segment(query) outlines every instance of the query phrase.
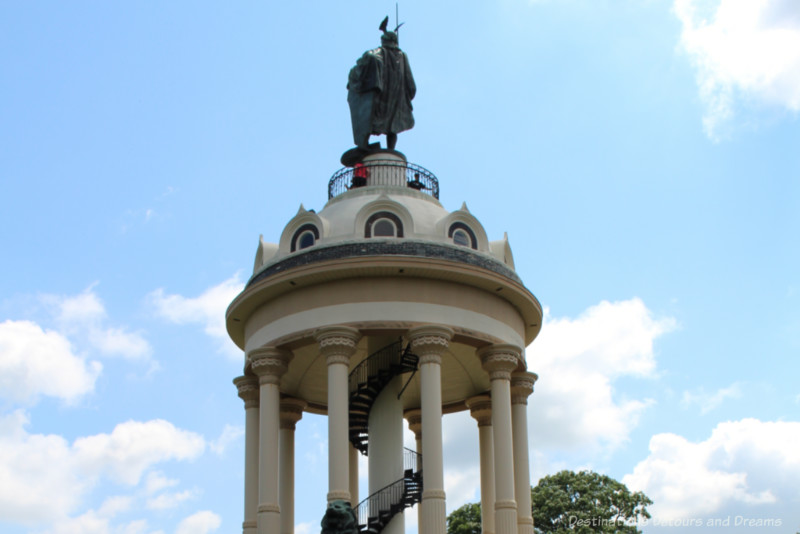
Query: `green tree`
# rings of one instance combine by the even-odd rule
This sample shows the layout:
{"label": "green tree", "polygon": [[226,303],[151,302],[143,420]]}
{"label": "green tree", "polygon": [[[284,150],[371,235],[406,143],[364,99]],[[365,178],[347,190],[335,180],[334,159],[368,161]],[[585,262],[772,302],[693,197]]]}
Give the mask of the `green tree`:
{"label": "green tree", "polygon": [[[532,509],[535,529],[538,534],[569,531],[581,534],[608,533],[640,533],[634,522],[651,517],[646,508],[653,503],[643,492],[632,492],[623,484],[610,477],[589,471],[563,471],[543,478],[531,490]],[[467,504],[452,512],[447,519],[447,534],[481,534],[481,513],[479,504]]]}
{"label": "green tree", "polygon": [[447,518],[447,534],[481,534],[481,514],[480,505],[476,503],[466,504],[452,512]]}
{"label": "green tree", "polygon": [[544,533],[570,530],[579,533],[636,533],[641,531],[635,525],[636,521],[652,517],[645,508],[653,503],[643,492],[632,492],[623,484],[610,477],[590,471],[573,472],[565,470],[541,479],[531,492],[533,514],[536,531]]}

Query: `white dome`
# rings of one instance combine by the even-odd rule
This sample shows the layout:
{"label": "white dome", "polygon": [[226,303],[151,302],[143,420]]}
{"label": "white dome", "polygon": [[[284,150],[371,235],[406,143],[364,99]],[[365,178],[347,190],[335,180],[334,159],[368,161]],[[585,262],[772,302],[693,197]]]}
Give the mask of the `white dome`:
{"label": "white dome", "polygon": [[[364,158],[365,166],[360,173],[364,184],[356,182],[359,171],[351,169],[340,170],[331,180],[329,201],[319,213],[306,209],[301,205],[295,217],[285,226],[278,244],[260,242],[254,267],[254,275],[293,254],[304,253],[314,248],[361,242],[398,241],[436,243],[448,248],[453,247],[462,253],[467,251],[501,263],[513,272],[513,258],[505,236],[502,240],[489,242],[483,227],[464,205],[458,210],[449,213],[438,201],[438,182],[432,174],[418,166],[408,164],[396,153],[385,152]],[[342,191],[336,195],[336,186]],[[421,183],[420,172],[425,181]]]}

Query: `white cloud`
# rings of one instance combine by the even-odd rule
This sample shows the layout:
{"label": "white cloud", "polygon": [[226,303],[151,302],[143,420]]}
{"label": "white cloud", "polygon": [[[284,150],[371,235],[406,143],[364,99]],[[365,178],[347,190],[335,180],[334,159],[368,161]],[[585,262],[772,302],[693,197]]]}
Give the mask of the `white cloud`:
{"label": "white cloud", "polygon": [[146,475],[145,484],[145,489],[148,494],[152,494],[166,488],[176,486],[179,482],[178,480],[167,478],[163,473],[156,471],[151,471]]}
{"label": "white cloud", "polygon": [[148,499],[146,504],[147,508],[157,510],[164,510],[174,508],[184,502],[198,497],[199,491],[195,489],[171,493],[167,492]]}
{"label": "white cloud", "polygon": [[649,456],[635,467],[632,473],[622,479],[630,489],[644,491],[654,502],[650,510],[654,518],[673,519],[709,516],[725,510],[741,514],[747,506],[776,503],[796,506],[796,481],[800,479],[800,422],[764,422],[754,419],[719,423],[707,440],[695,443],[675,434],[665,433],[651,437]]}
{"label": "white cloud", "polygon": [[225,352],[233,358],[241,358],[241,353],[228,338],[225,322],[225,313],[229,304],[243,289],[244,285],[237,274],[223,282],[206,290],[200,295],[196,297],[186,297],[175,294],[167,295],[161,287],[150,294],[149,299],[155,307],[157,315],[176,324],[202,324],[205,333],[219,342],[221,351]]}
{"label": "white cloud", "polygon": [[[18,411],[0,418],[0,498],[0,517],[13,522],[34,522],[63,521],[78,508],[86,495],[104,478],[127,485],[136,485],[146,470],[160,463],[171,460],[191,460],[203,453],[204,441],[201,436],[175,427],[167,421],[159,420],[144,422],[131,421],[117,425],[111,434],[101,434],[77,439],[71,444],[60,435],[29,434],[25,428],[29,421],[23,412]],[[104,520],[126,506],[124,496],[107,502],[105,508],[97,512],[90,512],[70,520],[76,525],[85,524],[85,532],[94,532],[91,528],[100,528]],[[149,492],[175,484],[161,474],[148,476],[145,485]],[[76,526],[77,533],[82,527]]]}
{"label": "white cloud", "polygon": [[69,340],[58,332],[44,330],[38,325],[29,321],[8,321],[0,323],[0,396],[18,402],[34,402],[39,395],[51,396],[70,402],[92,391],[102,368],[100,362],[88,361],[74,353]]}
{"label": "white cloud", "polygon": [[156,534],[148,526],[146,520],[140,519],[118,525],[112,525],[111,521],[120,513],[127,512],[131,507],[131,499],[127,497],[109,497],[98,510],[89,510],[79,516],[59,519],[45,533],[50,534],[145,534],[143,533]]}
{"label": "white cloud", "polygon": [[[588,309],[576,318],[547,318],[542,333],[528,350],[528,368],[540,374],[541,378],[528,404],[530,463],[532,472],[543,475],[556,465],[565,468],[575,467],[552,462],[543,450],[564,450],[570,448],[586,453],[602,447],[612,449],[627,439],[641,412],[652,401],[616,399],[613,384],[616,378],[626,376],[649,378],[655,376],[656,366],[653,345],[655,339],[676,327],[675,320],[670,318],[656,319],[639,298],[615,303],[603,302]],[[477,502],[480,490],[479,459],[479,434],[477,423],[466,411],[446,415],[443,419],[444,476],[448,513],[468,502]],[[406,429],[405,440],[407,446],[413,446],[414,434]]]}
{"label": "white cloud", "polygon": [[649,378],[655,377],[656,365],[653,344],[658,337],[676,328],[676,321],[671,318],[656,319],[640,299],[634,298],[626,301],[601,303],[591,307],[576,318],[550,318],[547,309],[544,327],[539,337],[528,349],[528,368],[540,375],[535,392],[529,401],[529,423],[535,448],[555,448],[592,449],[603,446],[613,449],[627,440],[641,413],[652,401],[648,399],[632,399],[616,398],[613,381],[622,376]]}
{"label": "white cloud", "polygon": [[161,419],[144,422],[130,421],[116,425],[111,434],[99,434],[78,439],[73,446],[77,461],[84,472],[97,475],[106,474],[116,481],[131,485],[137,484],[145,470],[157,463],[169,460],[192,460],[204,452],[205,444],[204,439],[200,435],[177,428],[169,422]]}
{"label": "white cloud", "polygon": [[706,133],[713,139],[717,139],[720,126],[734,115],[735,102],[740,95],[758,102],[781,107],[795,112],[800,111],[800,3],[794,0],[680,0],[675,0],[673,10],[683,25],[681,44],[695,65],[700,94],[707,109],[703,121]]}
{"label": "white cloud", "polygon": [[722,388],[712,394],[704,391],[703,387],[693,392],[684,391],[681,400],[681,404],[684,408],[688,408],[694,405],[698,405],[700,409],[700,413],[704,415],[715,409],[723,403],[726,399],[733,398],[738,398],[742,395],[740,383],[736,382],[725,388]]}
{"label": "white cloud", "polygon": [[444,473],[444,482],[447,499],[447,508],[449,513],[465,504],[479,501],[480,475],[479,461],[477,461],[470,467],[456,470],[451,468]]}
{"label": "white cloud", "polygon": [[150,344],[144,339],[140,333],[127,332],[124,328],[107,328],[105,329],[93,329],[89,331],[89,343],[103,354],[112,355],[118,355],[128,359],[148,358],[152,350]]}
{"label": "white cloud", "polygon": [[295,534],[316,534],[316,530],[319,529],[318,525],[311,523],[300,523],[295,525]]}
{"label": "white cloud", "polygon": [[78,505],[84,493],[91,485],[90,481],[81,476],[74,467],[73,454],[69,444],[63,437],[55,435],[29,435],[24,428],[28,423],[28,418],[23,412],[17,411],[0,419],[0,515],[5,521],[31,521],[65,516]]}
{"label": "white cloud", "polygon": [[223,429],[221,434],[217,439],[212,441],[209,445],[210,449],[217,454],[222,455],[230,444],[234,443],[244,435],[245,431],[244,427],[226,424]]}
{"label": "white cloud", "polygon": [[106,319],[107,316],[105,308],[102,302],[92,289],[98,284],[93,284],[79,295],[68,297],[64,296],[46,295],[41,298],[55,307],[57,321],[62,324],[67,325],[75,325],[94,324]]}
{"label": "white cloud", "polygon": [[[469,502],[477,502],[480,488],[479,449],[479,434],[476,420],[471,417],[468,410],[445,415],[442,420],[443,434],[444,484],[447,497],[447,509],[448,513]],[[408,430],[409,440],[414,443],[414,434]]]}
{"label": "white cloud", "polygon": [[56,320],[65,333],[83,338],[91,346],[102,354],[110,356],[120,356],[127,359],[149,359],[152,349],[150,345],[140,332],[129,332],[125,327],[115,327],[107,326],[107,313],[103,302],[94,291],[95,283],[79,295],[67,296],[45,295],[40,298],[54,310]]}
{"label": "white cloud", "polygon": [[221,524],[221,517],[214,513],[209,511],[200,511],[182,520],[176,530],[176,534],[207,534],[216,530]]}

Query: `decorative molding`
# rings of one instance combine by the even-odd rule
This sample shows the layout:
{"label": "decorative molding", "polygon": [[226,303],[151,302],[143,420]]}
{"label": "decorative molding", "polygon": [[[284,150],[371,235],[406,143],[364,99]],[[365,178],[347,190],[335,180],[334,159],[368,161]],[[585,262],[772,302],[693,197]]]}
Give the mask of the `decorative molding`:
{"label": "decorative molding", "polygon": [[466,404],[470,411],[470,415],[478,422],[478,427],[491,426],[492,424],[491,398],[487,395],[477,395],[466,400]]}
{"label": "decorative molding", "polygon": [[409,428],[415,435],[416,440],[420,440],[422,433],[422,413],[420,409],[412,409],[405,412],[404,417],[408,422]]}
{"label": "decorative molding", "polygon": [[527,399],[534,390],[534,385],[539,376],[534,373],[525,372],[523,373],[513,373],[511,376],[511,398],[512,404],[527,404]]}
{"label": "decorative molding", "polygon": [[349,365],[350,357],[355,353],[361,334],[357,329],[345,326],[330,326],[317,329],[314,334],[319,346],[320,353],[326,358],[327,365],[342,364]]}
{"label": "decorative molding", "polygon": [[446,500],[446,495],[444,490],[432,489],[424,489],[422,493],[422,500],[424,501],[433,499]]}
{"label": "decorative molding", "polygon": [[296,424],[302,417],[303,411],[307,405],[307,402],[301,399],[287,397],[280,400],[280,428],[283,429],[295,430]]}
{"label": "decorative molding", "polygon": [[430,363],[441,365],[441,355],[448,349],[450,341],[454,335],[454,331],[448,327],[437,325],[424,325],[410,329],[407,334],[410,340],[411,351],[419,356],[419,364],[422,365]]}
{"label": "decorative molding", "polygon": [[516,511],[517,507],[517,504],[515,500],[496,500],[495,503],[495,511],[512,509]]}
{"label": "decorative molding", "polygon": [[341,348],[344,349],[354,349],[357,341],[349,337],[341,336],[331,336],[319,339],[318,343],[321,349]]}
{"label": "decorative molding", "polygon": [[280,513],[280,507],[278,503],[260,503],[257,510],[258,514],[267,513]]}
{"label": "decorative molding", "polygon": [[244,402],[245,409],[258,407],[259,399],[259,381],[257,377],[248,375],[238,377],[233,380],[234,385],[237,387],[238,395]]}
{"label": "decorative molding", "polygon": [[293,356],[291,352],[271,347],[262,347],[248,352],[248,358],[251,370],[259,377],[261,385],[268,384],[278,384],[281,376],[287,371],[289,363]]}
{"label": "decorative molding", "polygon": [[246,289],[271,276],[283,273],[296,268],[332,260],[378,256],[407,256],[439,259],[459,264],[470,265],[499,275],[521,284],[521,280],[514,270],[496,259],[468,248],[454,245],[404,239],[395,241],[383,240],[372,242],[347,243],[324,246],[318,245],[301,250],[284,259],[265,267],[248,281]]}
{"label": "decorative molding", "polygon": [[511,373],[519,367],[520,361],[521,348],[517,346],[508,344],[495,344],[480,349],[477,354],[481,361],[484,369],[489,374],[490,380],[511,380]]}

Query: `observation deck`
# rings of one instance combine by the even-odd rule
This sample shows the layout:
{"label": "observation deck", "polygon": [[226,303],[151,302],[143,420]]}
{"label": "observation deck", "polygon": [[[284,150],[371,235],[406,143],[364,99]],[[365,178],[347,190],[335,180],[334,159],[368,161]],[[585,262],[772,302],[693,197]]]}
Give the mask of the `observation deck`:
{"label": "observation deck", "polygon": [[375,187],[407,187],[429,195],[439,200],[439,182],[434,174],[421,166],[403,161],[388,159],[372,159],[368,157],[362,162],[353,167],[345,167],[339,170],[330,178],[328,186],[328,200],[332,199],[353,189]]}

